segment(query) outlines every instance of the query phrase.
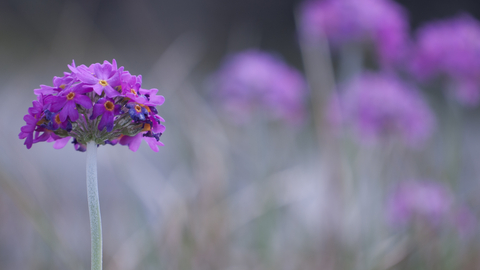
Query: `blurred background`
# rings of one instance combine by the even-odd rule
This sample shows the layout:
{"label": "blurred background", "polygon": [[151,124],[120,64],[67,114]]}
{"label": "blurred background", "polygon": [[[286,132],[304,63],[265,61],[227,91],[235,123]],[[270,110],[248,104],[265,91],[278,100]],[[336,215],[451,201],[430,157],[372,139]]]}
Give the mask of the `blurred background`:
{"label": "blurred background", "polygon": [[33,90],[43,84],[52,85],[52,76],[63,76],[73,58],[78,65],[115,60],[135,75],[142,74],[144,88],[157,88],[167,101],[156,109],[166,121],[160,152],[154,153],[144,142],[136,154],[122,146],[101,146],[98,150],[99,187],[104,239],[104,269],[480,269],[479,214],[480,115],[478,109],[480,85],[480,2],[471,0],[453,1],[322,0],[318,1],[206,1],[104,1],[22,0],[0,2],[0,147],[0,269],[89,269],[90,260],[90,240],[85,178],[85,154],[74,150],[71,144],[57,151],[48,143],[40,143],[27,150],[18,136],[23,118],[35,97]]}

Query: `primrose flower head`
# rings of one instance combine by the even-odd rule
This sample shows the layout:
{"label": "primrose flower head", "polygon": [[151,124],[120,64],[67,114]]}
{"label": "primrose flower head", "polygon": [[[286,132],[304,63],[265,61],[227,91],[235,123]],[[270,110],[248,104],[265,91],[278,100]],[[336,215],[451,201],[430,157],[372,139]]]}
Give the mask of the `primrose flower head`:
{"label": "primrose flower head", "polygon": [[376,46],[377,53],[382,63],[387,64],[402,60],[407,47],[408,35],[408,22],[405,10],[395,2],[390,0],[310,0],[304,2],[301,8],[301,30],[306,38],[311,39],[315,39],[324,36],[328,39],[334,48],[342,46],[348,43],[372,43]]}
{"label": "primrose flower head", "polygon": [[429,23],[422,27],[418,30],[416,44],[412,51],[412,57],[410,65],[410,72],[417,78],[424,81],[442,76],[446,76],[450,81],[452,85],[453,94],[463,105],[477,105],[480,101],[480,56],[480,22],[468,15],[464,14],[453,18]]}
{"label": "primrose flower head", "polygon": [[302,75],[295,69],[287,65],[280,59],[268,53],[257,50],[249,50],[235,54],[229,57],[214,77],[216,94],[227,114],[240,124],[246,122],[251,118],[254,113],[260,113],[271,119],[278,120],[284,120],[292,124],[301,123],[305,115],[304,108],[304,103],[307,92],[306,83]]}
{"label": "primrose flower head", "polygon": [[[70,72],[65,72],[63,77],[54,77],[52,86],[41,85],[39,89],[33,90],[37,97],[24,119],[27,124],[21,128],[19,139],[25,139],[26,148],[31,148],[32,144],[41,141],[54,142],[54,148],[63,148],[71,138],[76,151],[85,151],[87,142],[93,141],[99,145],[116,144],[128,145],[131,150],[136,151],[143,139],[155,152],[162,144],[159,139],[166,128],[160,123],[165,121],[159,115],[155,107],[163,104],[164,100],[163,96],[157,95],[158,89],[141,89],[141,76],[133,76],[122,67],[118,68],[115,59],[111,64],[105,60],[103,64],[97,63],[88,66],[82,65],[77,67],[74,62],[69,66]],[[137,109],[142,113],[135,113]]]}
{"label": "primrose flower head", "polygon": [[416,89],[391,75],[372,73],[365,73],[340,88],[339,94],[333,96],[327,113],[330,122],[335,125],[344,125],[348,127],[364,142],[372,143],[391,136],[398,138],[406,145],[414,147],[420,145],[430,136],[433,131],[435,123],[434,115],[425,101]]}

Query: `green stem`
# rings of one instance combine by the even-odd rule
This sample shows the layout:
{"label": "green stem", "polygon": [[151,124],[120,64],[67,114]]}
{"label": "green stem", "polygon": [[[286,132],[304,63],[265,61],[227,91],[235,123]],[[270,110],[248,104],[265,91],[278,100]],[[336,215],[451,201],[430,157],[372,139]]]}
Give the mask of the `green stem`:
{"label": "green stem", "polygon": [[98,191],[97,172],[97,159],[96,155],[97,151],[97,144],[93,141],[87,142],[87,158],[86,162],[87,168],[87,189],[89,212],[90,219],[91,239],[91,270],[102,270],[102,234],[100,210],[99,201]]}

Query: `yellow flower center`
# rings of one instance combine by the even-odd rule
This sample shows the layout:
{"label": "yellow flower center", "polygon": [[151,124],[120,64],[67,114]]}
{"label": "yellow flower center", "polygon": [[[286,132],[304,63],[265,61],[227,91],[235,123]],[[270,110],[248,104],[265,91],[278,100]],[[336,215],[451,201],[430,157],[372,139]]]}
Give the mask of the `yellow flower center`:
{"label": "yellow flower center", "polygon": [[66,97],[67,97],[67,100],[71,100],[75,97],[75,93],[74,92],[70,92]]}
{"label": "yellow flower center", "polygon": [[113,111],[115,106],[114,106],[113,102],[109,101],[106,101],[104,104],[105,109],[109,111]]}
{"label": "yellow flower center", "polygon": [[99,81],[100,85],[104,86],[104,87],[108,85],[108,82],[105,80],[101,80]]}
{"label": "yellow flower center", "polygon": [[63,84],[59,86],[60,87],[58,88],[65,89],[66,85],[64,84]]}

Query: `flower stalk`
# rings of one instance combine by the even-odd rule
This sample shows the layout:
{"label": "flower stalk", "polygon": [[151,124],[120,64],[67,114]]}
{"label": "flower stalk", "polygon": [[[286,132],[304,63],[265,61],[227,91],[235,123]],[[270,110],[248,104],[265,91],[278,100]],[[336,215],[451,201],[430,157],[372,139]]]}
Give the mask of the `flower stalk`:
{"label": "flower stalk", "polygon": [[86,169],[87,179],[87,190],[91,235],[91,270],[102,270],[102,233],[100,209],[98,192],[97,169],[97,145],[94,141],[90,141],[87,144],[86,156],[87,155],[86,163],[87,171]]}

